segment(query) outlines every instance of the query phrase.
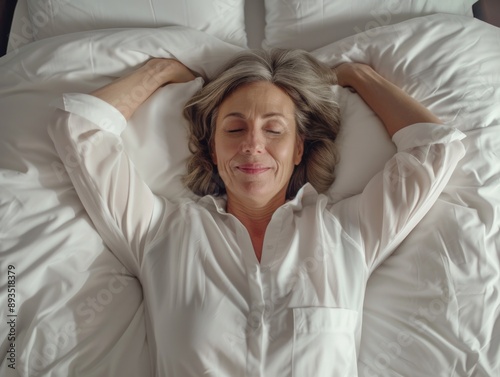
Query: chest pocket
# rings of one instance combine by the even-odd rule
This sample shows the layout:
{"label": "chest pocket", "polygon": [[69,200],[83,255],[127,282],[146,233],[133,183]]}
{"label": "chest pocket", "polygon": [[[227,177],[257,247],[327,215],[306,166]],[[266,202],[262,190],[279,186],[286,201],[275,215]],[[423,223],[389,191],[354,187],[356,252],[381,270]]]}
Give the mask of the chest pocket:
{"label": "chest pocket", "polygon": [[357,376],[357,362],[355,346],[355,332],[358,315],[357,311],[338,308],[316,307],[306,307],[302,308],[293,308],[293,332],[292,375],[296,377],[312,376],[331,377],[346,377]]}

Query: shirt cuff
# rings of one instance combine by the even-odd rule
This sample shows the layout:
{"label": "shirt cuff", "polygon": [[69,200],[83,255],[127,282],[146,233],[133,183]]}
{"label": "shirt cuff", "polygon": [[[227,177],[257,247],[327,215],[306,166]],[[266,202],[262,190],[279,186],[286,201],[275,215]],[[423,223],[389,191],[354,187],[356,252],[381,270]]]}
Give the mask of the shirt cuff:
{"label": "shirt cuff", "polygon": [[392,140],[396,145],[398,151],[401,151],[421,146],[435,144],[446,144],[457,140],[461,140],[467,136],[464,133],[452,126],[432,123],[418,123],[402,128],[393,135]]}
{"label": "shirt cuff", "polygon": [[76,93],[65,93],[62,97],[62,102],[57,107],[80,116],[88,120],[102,129],[113,133],[119,135],[123,132],[127,125],[127,120],[120,111],[110,104],[99,98],[88,94]]}

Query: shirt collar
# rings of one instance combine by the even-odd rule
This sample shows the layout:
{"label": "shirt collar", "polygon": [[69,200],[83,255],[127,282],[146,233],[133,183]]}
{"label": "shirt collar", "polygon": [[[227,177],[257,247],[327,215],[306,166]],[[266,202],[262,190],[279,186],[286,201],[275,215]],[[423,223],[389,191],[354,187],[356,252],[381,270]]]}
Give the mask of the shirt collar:
{"label": "shirt collar", "polygon": [[[289,208],[293,211],[301,210],[303,206],[312,201],[316,201],[319,194],[310,183],[305,183],[299,190],[294,198],[288,201],[278,208]],[[210,210],[215,210],[221,214],[227,214],[226,209],[227,195],[219,196],[207,195],[199,199],[198,204]]]}

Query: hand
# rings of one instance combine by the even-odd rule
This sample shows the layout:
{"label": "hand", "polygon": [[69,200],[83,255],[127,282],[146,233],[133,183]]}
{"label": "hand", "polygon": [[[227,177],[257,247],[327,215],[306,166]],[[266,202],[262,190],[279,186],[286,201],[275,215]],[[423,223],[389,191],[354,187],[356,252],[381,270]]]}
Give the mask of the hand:
{"label": "hand", "polygon": [[177,60],[164,58],[153,58],[146,62],[144,66],[153,77],[157,80],[160,85],[164,85],[170,83],[181,83],[188,82],[197,78],[191,70]]}
{"label": "hand", "polygon": [[343,63],[334,68],[334,71],[337,75],[338,84],[344,87],[353,88],[358,94],[382,121],[391,138],[398,130],[406,126],[418,123],[442,123],[435,115],[411,96],[376,72],[371,66],[359,63]]}
{"label": "hand", "polygon": [[196,77],[186,66],[174,59],[167,59],[155,58],[148,61],[137,69],[124,76],[117,79],[109,84],[90,93],[114,106],[123,114],[126,119],[130,119],[138,107],[152,94],[160,87],[169,83],[178,83],[187,82],[192,80]]}
{"label": "hand", "polygon": [[350,64],[352,63],[341,63],[341,64],[333,68],[332,69],[332,70],[335,74],[337,78],[337,85],[344,87],[347,85],[346,82],[346,73],[350,68]]}
{"label": "hand", "polygon": [[342,63],[332,69],[337,77],[337,84],[343,87],[347,87],[355,91],[354,87],[354,80],[355,76],[361,73],[373,70],[370,66],[365,64],[359,63]]}

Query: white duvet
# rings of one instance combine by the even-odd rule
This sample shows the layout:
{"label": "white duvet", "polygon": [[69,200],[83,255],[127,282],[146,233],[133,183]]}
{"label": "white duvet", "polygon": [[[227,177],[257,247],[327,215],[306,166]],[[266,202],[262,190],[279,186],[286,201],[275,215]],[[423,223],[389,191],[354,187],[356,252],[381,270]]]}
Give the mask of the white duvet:
{"label": "white duvet", "polygon": [[[0,59],[0,330],[1,376],[151,376],[140,283],[120,264],[103,243],[86,214],[53,147],[46,131],[54,106],[62,92],[88,92],[135,68],[152,56],[175,57],[206,77],[211,77],[222,64],[241,49],[194,30],[178,28],[111,30],[70,34],[32,43]],[[461,161],[436,205],[394,254],[372,274],[367,291],[359,366],[359,376],[497,376],[500,372],[500,29],[467,17],[436,14],[373,30],[334,43],[314,52],[317,57],[331,65],[350,60],[366,62],[431,109],[441,119],[465,132],[466,157]],[[188,155],[185,124],[181,114],[182,105],[203,83],[202,77],[190,83],[168,86],[154,94],[135,115],[124,134],[126,150],[153,191],[174,199],[188,194],[178,181]],[[357,194],[395,151],[379,121],[356,95],[336,87],[344,118],[339,143],[342,158],[331,193],[338,199]]]}

